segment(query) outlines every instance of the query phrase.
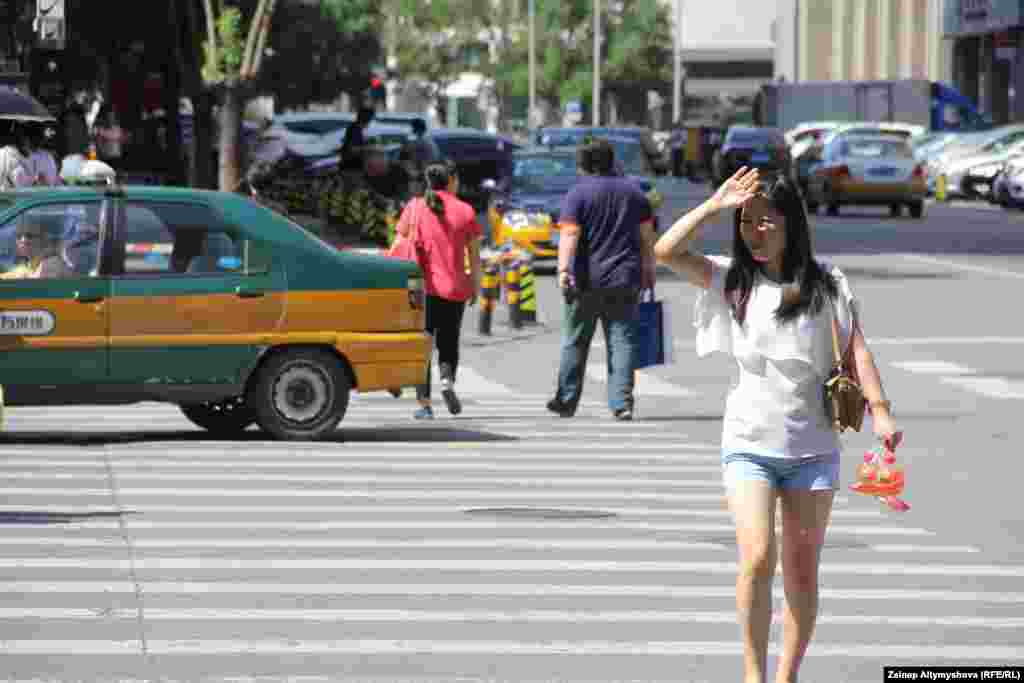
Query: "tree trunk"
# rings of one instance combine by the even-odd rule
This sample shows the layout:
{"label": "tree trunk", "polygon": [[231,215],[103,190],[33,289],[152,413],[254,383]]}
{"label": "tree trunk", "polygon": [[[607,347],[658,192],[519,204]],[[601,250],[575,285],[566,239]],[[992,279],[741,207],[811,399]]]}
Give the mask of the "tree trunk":
{"label": "tree trunk", "polygon": [[195,187],[207,189],[212,189],[216,187],[214,156],[213,113],[214,99],[212,93],[208,90],[204,89],[192,94],[193,110],[193,142],[190,161],[190,184]]}
{"label": "tree trunk", "polygon": [[168,2],[168,25],[173,37],[172,44],[173,59],[166,63],[163,72],[164,76],[163,100],[162,105],[166,114],[166,136],[169,178],[172,184],[179,185],[186,183],[186,170],[184,166],[181,119],[179,114],[182,91],[182,76],[183,68],[180,41],[182,31],[177,2]]}
{"label": "tree trunk", "polygon": [[222,88],[220,115],[219,140],[219,190],[232,192],[237,189],[241,180],[240,157],[240,133],[242,118],[243,94],[240,85],[229,83]]}

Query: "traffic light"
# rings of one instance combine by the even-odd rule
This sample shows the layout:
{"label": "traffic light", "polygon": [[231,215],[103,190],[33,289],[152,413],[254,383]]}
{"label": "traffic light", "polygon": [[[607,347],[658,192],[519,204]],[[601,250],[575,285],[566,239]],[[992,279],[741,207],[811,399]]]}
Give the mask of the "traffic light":
{"label": "traffic light", "polygon": [[384,79],[378,76],[373,76],[370,81],[369,94],[369,98],[374,105],[383,106],[386,104],[387,91]]}

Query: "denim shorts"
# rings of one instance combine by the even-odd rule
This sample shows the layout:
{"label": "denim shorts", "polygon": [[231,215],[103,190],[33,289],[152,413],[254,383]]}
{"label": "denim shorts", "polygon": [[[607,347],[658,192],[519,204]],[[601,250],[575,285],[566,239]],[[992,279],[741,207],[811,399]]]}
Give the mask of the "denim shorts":
{"label": "denim shorts", "polygon": [[725,488],[732,488],[742,481],[767,481],[775,488],[789,490],[835,490],[839,489],[840,469],[840,457],[838,452],[830,454],[805,458],[771,457],[746,453],[733,452],[723,455],[722,463]]}

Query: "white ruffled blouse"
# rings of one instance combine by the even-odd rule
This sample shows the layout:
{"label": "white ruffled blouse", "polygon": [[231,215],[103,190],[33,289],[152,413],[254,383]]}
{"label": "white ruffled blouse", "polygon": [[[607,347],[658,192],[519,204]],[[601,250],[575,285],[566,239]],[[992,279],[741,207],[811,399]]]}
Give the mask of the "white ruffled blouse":
{"label": "white ruffled blouse", "polygon": [[[702,357],[718,351],[735,357],[737,368],[726,403],[722,441],[723,453],[744,453],[772,457],[802,458],[837,453],[840,446],[838,436],[826,418],[822,385],[831,370],[833,359],[831,328],[832,306],[827,306],[816,315],[802,314],[794,321],[780,324],[773,317],[787,287],[758,276],[747,307],[745,325],[739,326],[724,293],[725,276],[731,262],[729,257],[709,257],[713,264],[711,287],[701,292],[696,304],[695,317],[697,354]],[[838,283],[839,298],[834,307],[839,325],[841,349],[845,350],[849,343],[854,317],[859,315],[856,301],[846,278],[838,268],[825,266]]]}

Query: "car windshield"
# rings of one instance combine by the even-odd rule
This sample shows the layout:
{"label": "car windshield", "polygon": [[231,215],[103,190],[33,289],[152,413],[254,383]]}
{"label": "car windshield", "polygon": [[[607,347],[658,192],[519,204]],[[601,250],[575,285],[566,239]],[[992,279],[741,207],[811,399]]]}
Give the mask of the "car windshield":
{"label": "car windshield", "polygon": [[750,145],[769,146],[775,143],[776,137],[774,132],[767,130],[743,130],[741,131],[734,131],[728,135],[728,143],[735,145]]}
{"label": "car windshield", "polygon": [[556,156],[531,156],[514,158],[511,179],[511,189],[515,192],[561,192],[568,191],[578,180],[577,167],[575,158],[569,155],[560,155]]}
{"label": "car windshield", "polygon": [[646,165],[646,158],[642,146],[638,144],[624,141],[612,141],[615,152],[615,161],[620,165],[620,169],[624,174],[642,176],[649,175]]}
{"label": "car windshield", "polygon": [[880,138],[863,138],[861,139],[850,139],[845,142],[842,150],[844,155],[857,158],[910,158],[912,154],[908,143],[904,141]]}
{"label": "car windshield", "polygon": [[351,123],[351,121],[334,118],[324,119],[312,119],[292,121],[287,121],[282,124],[289,132],[300,134],[313,135],[322,135],[347,128]]}

